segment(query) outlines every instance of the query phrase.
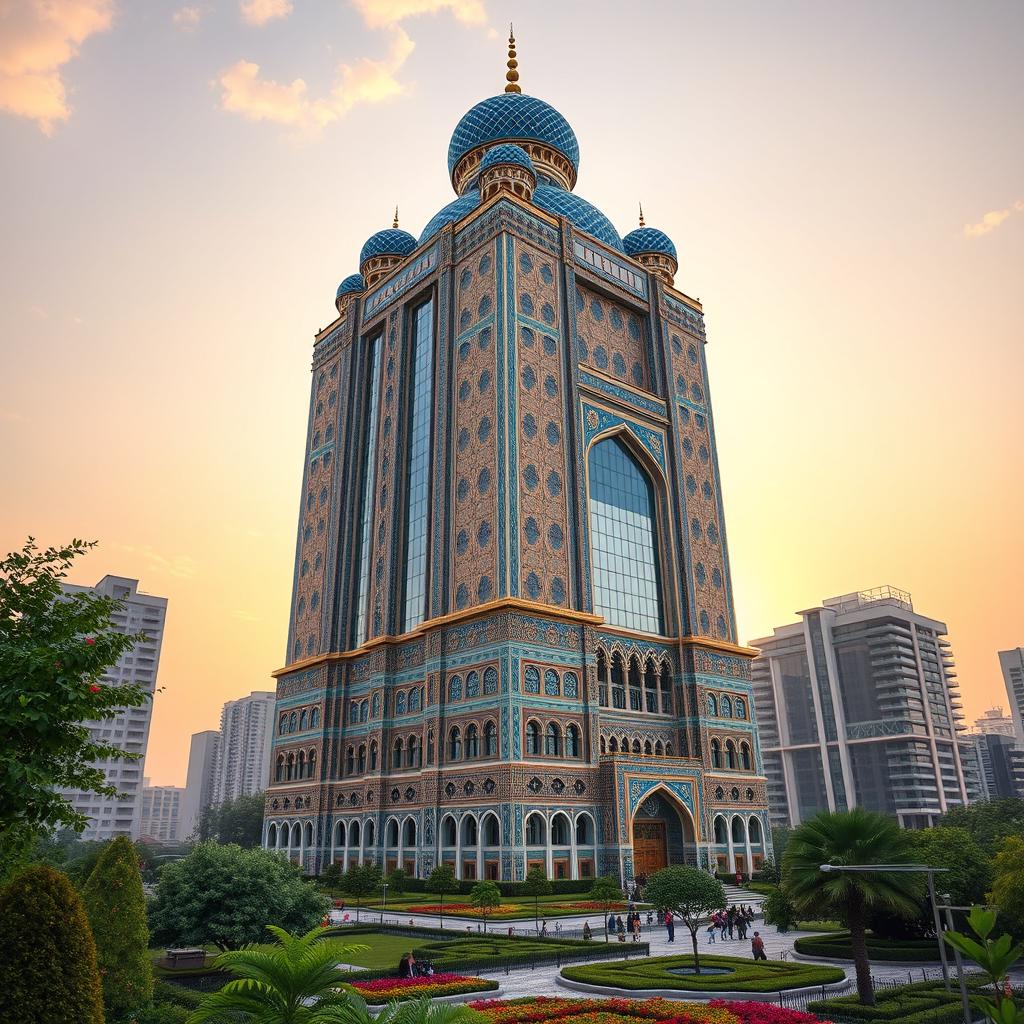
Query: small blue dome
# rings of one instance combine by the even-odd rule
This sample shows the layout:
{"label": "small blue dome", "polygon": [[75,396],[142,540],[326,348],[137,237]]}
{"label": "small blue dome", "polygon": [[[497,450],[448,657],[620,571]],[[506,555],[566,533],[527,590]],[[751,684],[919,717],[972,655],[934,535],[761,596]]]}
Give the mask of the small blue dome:
{"label": "small blue dome", "polygon": [[612,223],[601,211],[585,200],[574,194],[553,185],[539,183],[533,194],[533,202],[542,209],[552,214],[564,216],[576,227],[596,238],[616,251],[624,252],[623,242]]}
{"label": "small blue dome", "polygon": [[360,266],[368,259],[372,257],[385,255],[406,257],[418,247],[415,238],[407,231],[395,228],[390,228],[379,231],[370,237],[362,247],[359,258]]}
{"label": "small blue dome", "polygon": [[423,244],[443,229],[447,224],[457,222],[477,208],[480,201],[480,192],[474,189],[469,191],[444,207],[428,222],[420,236],[418,244]]}
{"label": "small blue dome", "polygon": [[498,165],[514,165],[523,167],[535,173],[532,161],[526,151],[520,146],[510,143],[503,143],[489,149],[483,159],[479,168],[480,172]]}
{"label": "small blue dome", "polygon": [[546,102],[520,93],[503,93],[482,101],[470,109],[458,123],[451,138],[448,155],[448,166],[450,175],[459,160],[467,153],[486,143],[522,140],[543,143],[564,155],[577,171],[579,164],[579,146],[574,132],[564,117]]}
{"label": "small blue dome", "polygon": [[348,276],[341,282],[338,288],[336,298],[339,298],[346,294],[364,291],[366,286],[363,276],[359,272]]}
{"label": "small blue dome", "polygon": [[655,228],[645,226],[635,229],[627,234],[623,240],[626,254],[633,256],[644,253],[658,253],[670,256],[678,264],[678,259],[675,245],[665,233]]}

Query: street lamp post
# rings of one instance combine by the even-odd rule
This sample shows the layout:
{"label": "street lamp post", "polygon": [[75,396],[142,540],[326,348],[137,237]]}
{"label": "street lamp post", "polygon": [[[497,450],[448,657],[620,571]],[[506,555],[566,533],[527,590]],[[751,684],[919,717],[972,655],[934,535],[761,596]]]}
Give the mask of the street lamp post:
{"label": "street lamp post", "polygon": [[934,874],[947,872],[948,869],[912,864],[892,865],[888,864],[872,865],[842,865],[824,864],[819,866],[822,872],[870,873],[892,872],[905,873],[925,873],[927,878],[929,897],[937,939],[944,985],[946,992],[951,992],[948,963],[934,888]]}
{"label": "street lamp post", "polygon": [[384,914],[386,910],[386,903],[388,883],[386,882],[382,882],[383,896],[383,900],[380,917],[380,923],[383,924],[383,920]]}
{"label": "street lamp post", "polygon": [[[954,957],[957,969],[958,979],[965,1022],[969,1022],[971,1018],[970,1013],[970,1003],[963,968],[962,958],[958,949],[954,946]],[[971,911],[972,907],[960,907],[951,905],[951,896],[946,894],[942,896],[944,903],[941,908],[945,913],[947,930],[952,931],[954,926],[952,911],[956,910]]]}

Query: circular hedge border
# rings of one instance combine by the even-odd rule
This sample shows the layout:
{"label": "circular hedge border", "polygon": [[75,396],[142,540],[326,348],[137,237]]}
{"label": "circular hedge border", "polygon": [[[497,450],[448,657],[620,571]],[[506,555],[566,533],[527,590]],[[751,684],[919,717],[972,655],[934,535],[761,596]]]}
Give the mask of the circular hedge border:
{"label": "circular hedge border", "polygon": [[[936,940],[910,940],[886,939],[869,935],[867,941],[867,952],[871,961],[899,964],[936,963],[940,959]],[[831,961],[839,960],[852,962],[849,931],[798,938],[794,941],[794,950],[799,956],[820,958]]]}
{"label": "circular hedge border", "polygon": [[801,989],[818,989],[824,992],[845,990],[850,984],[842,968],[778,961],[755,961],[746,958],[706,955],[700,957],[701,967],[730,969],[728,974],[684,975],[672,973],[672,968],[693,967],[693,955],[677,955],[587,964],[563,968],[560,975],[567,987],[614,989],[616,994],[653,993],[675,997],[679,995],[732,998],[756,997]]}

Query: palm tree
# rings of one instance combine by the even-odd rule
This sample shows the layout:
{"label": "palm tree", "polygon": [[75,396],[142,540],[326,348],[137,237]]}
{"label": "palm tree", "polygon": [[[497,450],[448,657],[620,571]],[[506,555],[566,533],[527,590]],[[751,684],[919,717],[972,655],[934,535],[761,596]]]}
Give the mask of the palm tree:
{"label": "palm tree", "polygon": [[367,949],[365,945],[346,945],[322,937],[322,928],[316,927],[302,936],[294,936],[279,927],[267,925],[278,941],[270,947],[249,945],[239,950],[224,952],[217,957],[214,964],[237,976],[219,991],[206,997],[203,1004],[188,1017],[188,1024],[229,1021],[250,1024],[368,1024],[372,1020],[362,1000],[339,989],[339,967],[349,953]]}
{"label": "palm tree", "polygon": [[921,880],[907,873],[821,871],[821,865],[860,866],[910,863],[910,855],[905,835],[894,821],[878,813],[855,808],[844,812],[823,812],[803,823],[790,834],[783,859],[782,884],[799,913],[820,917],[823,911],[830,910],[846,923],[850,930],[859,999],[862,1004],[873,1005],[874,1000],[866,942],[866,921],[868,908],[884,908],[911,916],[919,911],[921,896]]}
{"label": "palm tree", "polygon": [[376,1018],[377,1024],[466,1024],[471,1021],[479,1019],[483,1016],[464,1005],[450,1004],[433,1004],[427,996],[416,1000],[390,1003]]}

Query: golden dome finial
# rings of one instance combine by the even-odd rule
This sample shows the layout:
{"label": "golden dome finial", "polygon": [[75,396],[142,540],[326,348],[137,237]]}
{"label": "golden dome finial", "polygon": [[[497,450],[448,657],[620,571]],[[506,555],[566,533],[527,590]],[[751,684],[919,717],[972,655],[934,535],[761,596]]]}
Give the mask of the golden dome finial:
{"label": "golden dome finial", "polygon": [[518,84],[519,74],[517,70],[518,62],[516,58],[515,40],[512,23],[510,26],[508,57],[506,78],[507,82],[504,91],[507,93],[521,93],[522,91]]}
{"label": "golden dome finial", "polygon": [[645,221],[642,207],[642,203],[639,204],[639,227],[645,227]]}
{"label": "golden dome finial", "polygon": [[399,217],[398,206],[396,205],[394,213],[393,224],[393,229],[399,228]]}

